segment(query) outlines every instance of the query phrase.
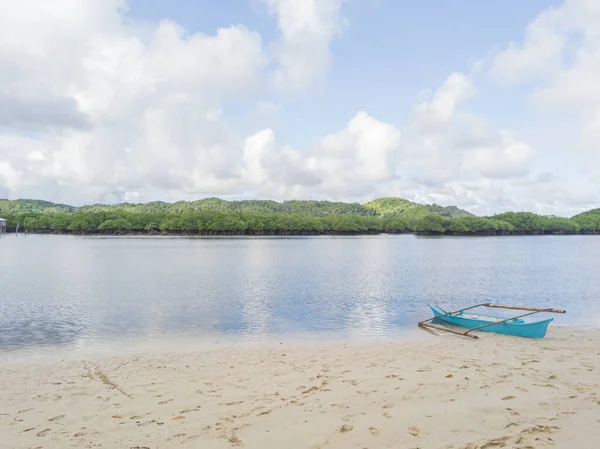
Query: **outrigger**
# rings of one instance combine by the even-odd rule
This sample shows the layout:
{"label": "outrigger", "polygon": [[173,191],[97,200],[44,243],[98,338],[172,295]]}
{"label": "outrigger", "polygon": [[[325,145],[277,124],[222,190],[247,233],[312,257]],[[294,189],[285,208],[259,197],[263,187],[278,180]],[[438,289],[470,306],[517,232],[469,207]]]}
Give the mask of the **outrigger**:
{"label": "outrigger", "polygon": [[[447,312],[440,308],[429,304],[428,305],[434,313],[434,317],[423,321],[418,322],[418,326],[429,330],[433,329],[451,333],[476,339],[480,337],[470,333],[476,330],[487,332],[492,332],[529,338],[542,338],[546,335],[547,327],[554,318],[532,322],[526,322],[520,318],[538,313],[544,312],[555,313],[566,313],[566,311],[552,308],[537,308],[518,306],[511,306],[499,304],[483,303],[451,312]],[[499,308],[529,311],[528,313],[522,314],[514,317],[506,318],[464,312],[478,307]],[[468,328],[467,330],[462,332],[433,324],[430,322],[437,319],[442,320],[452,324]]]}

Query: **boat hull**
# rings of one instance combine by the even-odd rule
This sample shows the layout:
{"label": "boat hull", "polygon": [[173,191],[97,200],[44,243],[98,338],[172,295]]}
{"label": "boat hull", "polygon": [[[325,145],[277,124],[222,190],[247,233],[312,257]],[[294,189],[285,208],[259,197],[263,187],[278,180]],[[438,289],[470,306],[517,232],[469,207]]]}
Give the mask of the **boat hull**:
{"label": "boat hull", "polygon": [[[545,320],[534,322],[526,322],[518,319],[491,325],[479,330],[483,332],[490,332],[529,338],[544,338],[549,324],[554,319],[550,318]],[[429,305],[436,318],[455,325],[468,328],[473,328],[491,323],[493,319],[486,319],[487,317],[475,314],[465,314],[461,312],[455,314],[443,316],[445,312],[437,307]]]}

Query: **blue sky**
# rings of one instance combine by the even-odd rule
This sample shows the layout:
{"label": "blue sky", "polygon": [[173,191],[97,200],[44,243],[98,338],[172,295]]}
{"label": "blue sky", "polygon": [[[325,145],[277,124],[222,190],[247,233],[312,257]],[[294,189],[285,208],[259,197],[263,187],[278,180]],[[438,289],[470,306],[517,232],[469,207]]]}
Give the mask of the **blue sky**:
{"label": "blue sky", "polygon": [[211,196],[228,198],[319,199],[363,202],[380,196],[401,196],[414,201],[458,205],[481,215],[517,209],[567,216],[600,205],[600,172],[593,169],[600,161],[600,93],[595,80],[600,78],[600,10],[590,0],[483,2],[479,1],[305,0],[88,0],[62,0],[50,3],[24,2],[11,5],[0,18],[5,33],[0,36],[0,102],[5,106],[0,112],[0,197],[30,197],[70,203],[196,199]]}
{"label": "blue sky", "polygon": [[[522,39],[528,23],[541,11],[558,3],[547,0],[484,2],[472,0],[452,1],[429,0],[417,2],[390,0],[347,0],[342,14],[348,22],[343,31],[331,44],[333,56],[330,70],[323,84],[295,99],[285,101],[281,111],[279,132],[281,137],[298,146],[305,146],[324,134],[342,127],[359,110],[364,110],[384,121],[401,124],[405,121],[420,92],[439,86],[451,72],[468,71],[474,63],[494,51],[501,51],[509,42]],[[214,34],[218,28],[239,23],[260,33],[267,42],[277,37],[277,22],[273,14],[260,1],[218,0],[180,0],[176,2],[165,0],[133,0],[127,15],[137,20],[148,21],[175,20],[191,33],[198,32]],[[499,119],[509,124],[517,119],[518,112],[503,100],[503,95],[491,92],[478,104],[476,110],[497,115]]]}

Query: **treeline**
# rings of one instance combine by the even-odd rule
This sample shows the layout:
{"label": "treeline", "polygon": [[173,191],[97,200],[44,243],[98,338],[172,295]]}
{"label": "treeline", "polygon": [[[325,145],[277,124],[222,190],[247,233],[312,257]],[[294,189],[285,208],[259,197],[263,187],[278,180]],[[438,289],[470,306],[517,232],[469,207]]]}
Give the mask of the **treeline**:
{"label": "treeline", "polygon": [[595,214],[583,215],[571,218],[547,217],[529,213],[509,213],[488,217],[472,217],[446,218],[434,213],[415,220],[408,220],[401,218],[386,218],[347,214],[334,214],[321,217],[313,217],[297,214],[271,213],[232,213],[209,211],[179,214],[167,213],[134,213],[121,211],[105,212],[41,213],[24,213],[4,216],[8,221],[8,231],[14,231],[18,223],[21,230],[27,232],[48,233],[101,234],[148,233],[224,235],[362,234],[387,232],[392,233],[414,233],[434,235],[483,235],[600,233],[600,210]]}
{"label": "treeline", "polygon": [[527,235],[560,234],[595,234],[600,233],[600,208],[569,218],[551,216],[544,216],[528,212],[509,212],[488,217],[472,217],[447,219],[434,214],[428,216],[416,222],[415,232],[427,234],[471,235],[476,234],[487,234],[508,235],[512,234]]}
{"label": "treeline", "polygon": [[568,218],[544,216],[526,212],[510,212],[487,217],[477,217],[458,208],[433,205],[422,205],[398,198],[382,198],[366,204],[313,201],[296,201],[280,203],[267,201],[225,201],[218,199],[210,199],[193,202],[102,205],[76,207],[32,200],[0,201],[0,216],[7,220],[9,233],[19,228],[23,232],[42,233],[104,234],[153,234],[222,235],[287,235],[340,234],[411,233],[431,235],[500,235],[523,234],[600,234],[600,208]]}

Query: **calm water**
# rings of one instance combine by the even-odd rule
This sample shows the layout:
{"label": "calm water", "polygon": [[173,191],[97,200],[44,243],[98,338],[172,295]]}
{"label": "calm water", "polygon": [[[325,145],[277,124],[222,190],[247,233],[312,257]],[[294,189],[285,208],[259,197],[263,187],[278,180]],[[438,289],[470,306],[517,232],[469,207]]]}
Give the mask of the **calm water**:
{"label": "calm water", "polygon": [[432,238],[405,236],[278,238],[118,238],[8,235],[0,240],[0,353],[26,348],[87,348],[96,345],[114,346],[126,341],[158,342],[172,337],[213,338],[283,338],[297,336],[352,338],[395,337],[408,329],[414,331],[416,321],[431,316],[426,302],[437,303],[445,308],[458,308],[484,301],[566,308],[568,314],[555,316],[555,324],[583,324],[600,326],[600,237],[588,236],[552,237]]}

